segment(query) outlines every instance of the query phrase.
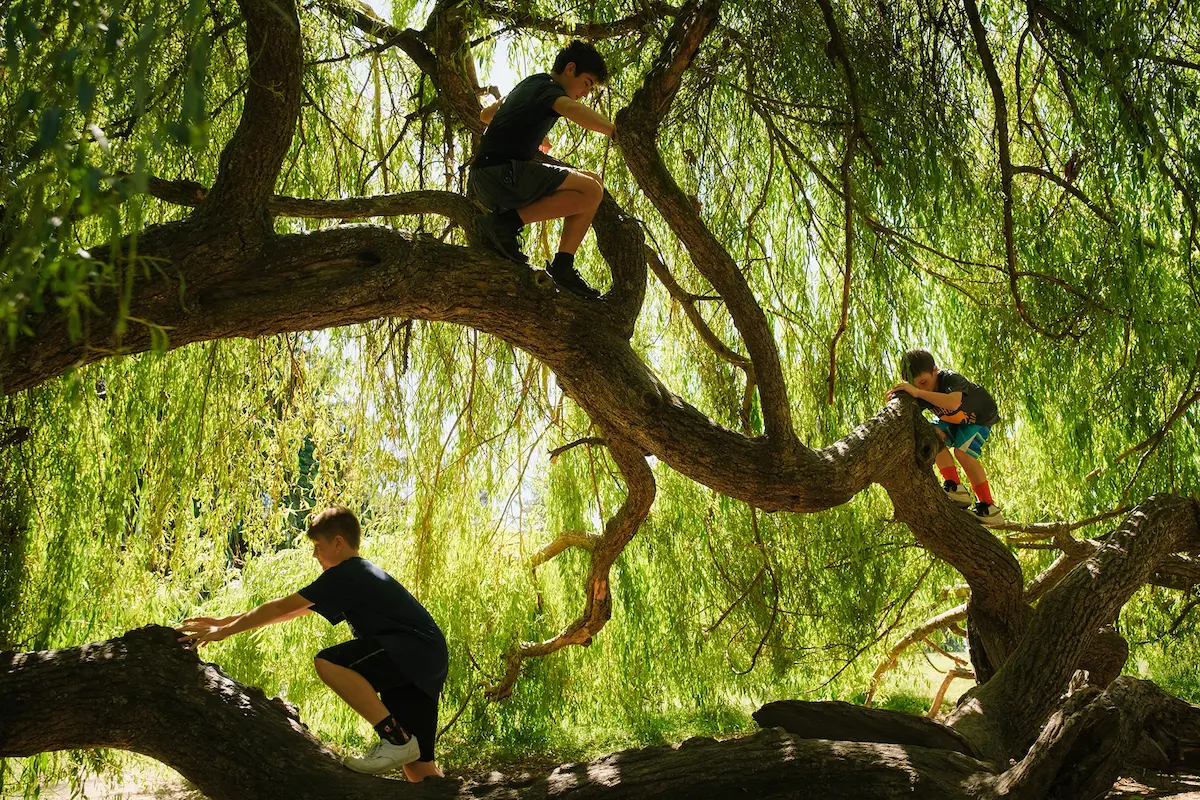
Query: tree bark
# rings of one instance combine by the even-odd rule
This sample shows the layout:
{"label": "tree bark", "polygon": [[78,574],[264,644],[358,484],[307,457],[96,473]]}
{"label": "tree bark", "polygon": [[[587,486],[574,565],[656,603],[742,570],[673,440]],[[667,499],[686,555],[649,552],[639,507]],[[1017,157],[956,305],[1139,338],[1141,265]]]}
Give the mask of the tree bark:
{"label": "tree bark", "polygon": [[684,800],[700,797],[798,798],[818,796],[829,800],[921,797],[933,800],[966,798],[961,787],[974,776],[988,774],[982,763],[952,750],[906,745],[804,739],[773,729],[726,742],[693,738],[676,747],[657,747],[619,752],[586,764],[564,764],[547,775],[506,777],[495,772],[470,782],[432,779],[416,784],[353,773],[305,729],[292,706],[240,684],[177,643],[175,631],[153,625],[107,641],[64,650],[0,654],[0,757],[19,757],[52,750],[109,747],[144,753],[174,768],[213,800],[254,797],[327,798],[595,798],[650,797]]}

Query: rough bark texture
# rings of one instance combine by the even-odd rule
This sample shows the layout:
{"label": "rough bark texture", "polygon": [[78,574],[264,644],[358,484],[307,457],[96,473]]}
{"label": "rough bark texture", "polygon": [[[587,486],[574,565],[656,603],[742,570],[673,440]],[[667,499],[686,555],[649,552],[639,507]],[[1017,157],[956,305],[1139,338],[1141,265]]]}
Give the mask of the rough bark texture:
{"label": "rough bark texture", "polygon": [[737,740],[692,739],[677,747],[660,747],[616,753],[587,764],[565,764],[547,775],[509,777],[494,773],[469,783],[434,779],[418,784],[356,774],[341,766],[335,754],[310,735],[289,705],[238,683],[175,642],[175,631],[153,625],[116,639],[70,649],[29,653],[0,652],[0,758],[70,748],[113,747],[141,752],[173,767],[213,800],[278,797],[301,798],[448,798],[648,797],[669,798],[724,797],[787,798],[814,797],[853,800],[891,797],[962,798],[961,785],[981,770],[981,763],[955,752],[915,746],[808,740],[771,729]]}
{"label": "rough bark texture", "polygon": [[817,702],[790,700],[769,703],[758,710],[752,717],[763,727],[779,727],[804,739],[829,739],[862,742],[889,743],[952,751],[975,758],[969,742],[946,727],[926,718],[888,710],[872,709],[843,702]]}

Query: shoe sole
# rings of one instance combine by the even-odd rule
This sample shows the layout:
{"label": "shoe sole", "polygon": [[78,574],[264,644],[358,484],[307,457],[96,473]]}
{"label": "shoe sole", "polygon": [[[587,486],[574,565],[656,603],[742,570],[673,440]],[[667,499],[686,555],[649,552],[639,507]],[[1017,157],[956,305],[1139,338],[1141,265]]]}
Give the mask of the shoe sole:
{"label": "shoe sole", "polygon": [[370,769],[353,764],[350,758],[343,759],[342,764],[348,769],[360,774],[376,775],[399,769],[404,766],[420,760],[420,750],[418,748],[412,758],[405,760],[383,767],[375,769]]}
{"label": "shoe sole", "polygon": [[565,291],[586,299],[598,299],[603,295],[598,291],[584,283],[577,287],[572,287],[568,282],[554,276],[553,273],[548,271],[555,285]]}
{"label": "shoe sole", "polygon": [[970,516],[982,525],[988,527],[1009,522],[1003,515],[992,517],[982,517],[976,514],[970,507],[964,509]]}

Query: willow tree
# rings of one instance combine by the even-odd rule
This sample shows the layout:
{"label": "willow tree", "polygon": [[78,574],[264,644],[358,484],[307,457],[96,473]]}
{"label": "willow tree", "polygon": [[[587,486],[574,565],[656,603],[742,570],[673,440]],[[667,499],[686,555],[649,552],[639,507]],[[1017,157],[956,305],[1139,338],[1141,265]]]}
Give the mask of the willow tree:
{"label": "willow tree", "polygon": [[[1188,554],[1200,547],[1195,499],[1198,356],[1196,106],[1200,9],[924,1],[860,6],[823,0],[789,10],[754,2],[605,5],[580,22],[554,8],[437,1],[420,29],[389,25],[358,5],[243,3],[125,4],[110,10],[13,4],[5,15],[3,310],[8,336],[0,371],[9,402],[70,372],[115,355],[387,320],[453,323],[514,347],[548,369],[594,430],[571,445],[606,449],[625,492],[598,532],[565,531],[537,556],[541,563],[580,548],[588,557],[580,611],[556,636],[512,648],[491,694],[507,696],[528,660],[593,641],[613,613],[612,570],[653,509],[657,486],[676,474],[746,506],[759,552],[764,513],[826,514],[877,484],[916,544],[959,573],[970,588],[965,606],[934,621],[966,620],[976,683],[943,724],[913,725],[886,712],[799,702],[762,708],[758,721],[787,728],[729,742],[623,754],[533,781],[411,788],[345,774],[288,710],[204,667],[155,629],[69,650],[2,654],[0,754],[17,756],[64,748],[112,747],[143,752],[174,766],[212,796],[370,794],[720,793],[726,786],[781,797],[819,779],[823,796],[922,796],[1095,797],[1130,764],[1172,767],[1193,757],[1198,709],[1147,682],[1121,676],[1129,646],[1113,626],[1131,597],[1147,584],[1188,590],[1200,576]],[[605,99],[618,125],[611,150],[575,143],[572,159],[603,169],[608,187],[584,270],[612,281],[599,302],[559,293],[540,271],[502,261],[470,239],[475,205],[456,190],[481,130],[480,97],[495,90],[477,70],[502,30],[535,40],[577,35],[604,43],[621,69]],[[930,470],[938,439],[907,399],[878,408],[896,351],[920,335],[989,378],[1014,422],[1013,446],[1037,453],[1057,489],[1045,504],[1031,490],[1009,508],[1052,520],[1011,527],[1055,548],[1055,561],[1027,561],[946,501]],[[12,490],[4,495],[5,533],[18,542],[34,500]],[[770,581],[777,599],[787,574],[767,557],[743,595]],[[664,343],[694,353],[698,370],[660,355]],[[5,449],[32,435],[17,419],[3,431]],[[1011,458],[1013,495],[1034,462]],[[1108,519],[1117,526],[1081,540],[1071,532]],[[1089,509],[1083,522],[1054,521],[1055,511]],[[374,116],[365,140],[355,117]]]}

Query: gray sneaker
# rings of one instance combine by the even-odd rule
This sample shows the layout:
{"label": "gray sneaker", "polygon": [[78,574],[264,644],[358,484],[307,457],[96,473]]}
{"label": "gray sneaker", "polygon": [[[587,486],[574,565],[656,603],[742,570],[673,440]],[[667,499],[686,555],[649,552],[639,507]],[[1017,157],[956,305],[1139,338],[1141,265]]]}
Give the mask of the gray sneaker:
{"label": "gray sneaker", "polygon": [[1001,510],[998,506],[980,501],[976,503],[972,512],[976,517],[980,523],[986,527],[998,524],[1004,523],[1005,519]]}
{"label": "gray sneaker", "polygon": [[411,736],[404,745],[396,745],[381,739],[362,757],[347,757],[342,761],[346,767],[357,772],[367,774],[376,774],[386,772],[416,761],[420,758],[420,748],[415,736]]}
{"label": "gray sneaker", "polygon": [[943,485],[943,489],[950,500],[957,505],[965,508],[971,505],[971,494],[965,487],[951,480],[946,480]]}

